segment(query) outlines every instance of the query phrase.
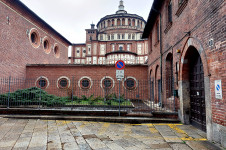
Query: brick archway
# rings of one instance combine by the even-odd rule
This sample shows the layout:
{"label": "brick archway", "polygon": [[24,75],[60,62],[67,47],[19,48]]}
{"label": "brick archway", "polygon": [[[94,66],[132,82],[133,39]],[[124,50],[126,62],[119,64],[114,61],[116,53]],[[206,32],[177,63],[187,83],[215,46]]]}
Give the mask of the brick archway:
{"label": "brick archway", "polygon": [[173,96],[173,82],[174,84],[173,77],[173,55],[172,53],[168,53],[165,60],[165,82],[164,80],[165,85],[164,85],[166,90],[165,93],[166,98],[171,98],[169,97]]}
{"label": "brick archway", "polygon": [[179,80],[184,80],[183,75],[183,64],[187,62],[187,59],[185,57],[188,51],[189,47],[191,47],[191,46],[197,49],[198,52],[200,56],[203,63],[204,71],[204,76],[208,76],[210,75],[207,61],[207,56],[202,44],[200,40],[194,37],[189,37],[185,44],[183,48],[182,53],[180,57],[180,66],[179,71],[180,75],[179,76]]}
{"label": "brick archway", "polygon": [[179,88],[180,104],[180,108],[179,115],[182,122],[186,124],[190,124],[190,90],[189,71],[190,73],[189,66],[189,62],[192,62],[193,58],[193,57],[195,53],[200,56],[203,65],[204,79],[205,96],[206,116],[207,135],[211,140],[212,132],[212,125],[211,127],[212,121],[212,111],[211,107],[210,88],[210,75],[205,51],[200,40],[194,37],[190,37],[185,44],[180,58],[179,77]]}

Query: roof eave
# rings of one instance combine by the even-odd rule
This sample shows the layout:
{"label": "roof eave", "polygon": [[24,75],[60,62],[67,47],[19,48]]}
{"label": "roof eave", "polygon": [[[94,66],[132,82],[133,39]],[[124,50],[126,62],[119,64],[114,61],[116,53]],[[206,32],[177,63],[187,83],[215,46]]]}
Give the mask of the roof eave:
{"label": "roof eave", "polygon": [[55,33],[57,37],[58,36],[60,38],[69,45],[73,44],[63,36],[52,27],[41,18],[34,12],[30,9],[23,3],[19,0],[15,1],[13,1],[11,2],[18,6],[22,8],[22,10],[26,11],[27,13],[31,15],[31,18],[32,16],[35,20],[40,21],[40,22],[43,26],[47,28],[51,31]]}
{"label": "roof eave", "polygon": [[142,38],[148,38],[150,33],[153,28],[155,22],[159,14],[160,13],[156,12],[156,10],[159,11],[161,10],[163,3],[164,5],[164,0],[154,0],[152,7],[150,11],[149,16],[147,20],[147,23],[144,29],[143,33]]}

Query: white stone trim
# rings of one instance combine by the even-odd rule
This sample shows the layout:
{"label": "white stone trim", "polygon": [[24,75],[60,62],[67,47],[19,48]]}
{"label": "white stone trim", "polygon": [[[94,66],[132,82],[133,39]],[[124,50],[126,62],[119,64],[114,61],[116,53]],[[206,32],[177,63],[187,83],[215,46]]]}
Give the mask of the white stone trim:
{"label": "white stone trim", "polygon": [[85,79],[86,78],[90,80],[90,84],[91,84],[89,88],[86,89],[91,89],[91,88],[93,84],[93,82],[91,78],[87,76],[84,76],[79,79],[78,84],[79,88],[84,90],[85,89],[81,87],[80,84],[81,80]]}
{"label": "white stone trim", "polygon": [[[48,54],[52,53],[51,52],[51,45],[50,40],[48,36],[45,36],[40,43],[41,43],[45,53]],[[44,41],[47,40],[49,44],[49,47],[50,48],[46,49],[50,51],[48,52],[47,53],[44,47]]]}
{"label": "white stone trim", "polygon": [[107,78],[111,79],[113,84],[111,88],[109,89],[113,89],[115,85],[115,82],[113,78],[109,76],[106,76],[102,78],[100,82],[100,85],[102,89],[104,89],[102,85],[102,83],[104,79],[109,79]]}
{"label": "white stone trim", "polygon": [[134,80],[135,80],[136,84],[135,88],[132,90],[135,90],[137,88],[138,84],[138,82],[135,77],[129,76],[125,78],[124,77],[123,83],[122,83],[124,88],[128,90],[130,89],[127,89],[125,85],[124,84],[125,81],[130,78]]}
{"label": "white stone trim", "polygon": [[46,80],[47,81],[47,85],[45,89],[47,89],[49,85],[49,81],[47,77],[43,76],[40,76],[40,78],[39,76],[35,82],[35,86],[38,87],[37,84],[38,80],[40,80],[42,78]]}
{"label": "white stone trim", "polygon": [[[52,49],[53,53],[55,57],[56,58],[60,58],[61,53],[60,48],[58,44],[59,43],[55,43]],[[56,46],[57,48],[58,46],[59,56],[56,55],[54,51]]]}
{"label": "white stone trim", "polygon": [[[36,28],[32,28],[29,30],[29,34],[28,37],[29,35],[29,40],[32,46],[32,47],[36,49],[40,47],[41,43],[41,38],[39,33],[37,29]],[[37,35],[37,39],[38,37],[39,42],[36,47],[32,42],[31,37],[31,35],[34,31]],[[32,31],[33,31],[33,32],[32,33]]]}
{"label": "white stone trim", "polygon": [[71,87],[70,86],[70,79],[69,78],[65,76],[62,76],[57,79],[57,83],[55,84],[57,84],[57,88],[61,89],[60,88],[58,84],[60,82],[58,81],[64,78],[68,80],[68,87],[67,88]]}

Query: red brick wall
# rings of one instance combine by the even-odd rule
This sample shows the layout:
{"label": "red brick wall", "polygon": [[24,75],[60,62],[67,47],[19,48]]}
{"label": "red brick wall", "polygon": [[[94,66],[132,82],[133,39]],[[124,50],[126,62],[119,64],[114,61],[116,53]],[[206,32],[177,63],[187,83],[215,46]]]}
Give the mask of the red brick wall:
{"label": "red brick wall", "polygon": [[[34,83],[31,83],[30,86],[35,86],[35,82],[38,78],[42,76],[46,77],[50,81],[50,85],[49,86],[46,90],[50,93],[55,94],[60,93],[63,91],[61,89],[57,88],[57,81],[59,77],[65,76],[69,78],[72,85],[72,80],[73,80],[74,84],[73,82],[74,87],[73,88],[74,92],[80,95],[90,95],[93,93],[101,95],[103,95],[103,89],[101,89],[100,84],[101,79],[102,79],[107,76],[112,77],[115,83],[115,86],[112,92],[118,92],[118,82],[116,79],[116,69],[114,65],[28,65],[27,68],[26,72],[27,80],[34,81]],[[127,65],[124,70],[125,70],[125,77],[134,77],[137,81],[137,88],[134,90],[128,90],[127,92],[128,96],[135,98],[138,94],[139,96],[138,98],[146,99],[147,101],[148,97],[148,87],[147,77],[148,75],[147,70],[147,66],[143,65],[135,65],[133,66]],[[88,90],[81,90],[78,86],[78,82],[84,75],[92,79],[93,85],[92,89]],[[126,90],[121,82],[121,91],[123,94]],[[71,85],[68,89],[72,89]]]}
{"label": "red brick wall", "polygon": [[[211,102],[213,115],[212,118],[215,123],[226,126],[225,106],[226,78],[225,70],[226,65],[225,40],[225,7],[224,0],[208,1],[202,2],[204,1],[188,1],[187,5],[179,16],[175,15],[179,11],[178,1],[172,0],[172,17],[173,21],[171,27],[167,21],[167,0],[161,10],[162,18],[162,47],[163,53],[162,57],[163,67],[163,86],[166,80],[165,78],[167,73],[166,69],[166,58],[169,52],[173,54],[173,58],[174,86],[178,90],[178,85],[176,82],[176,63],[180,63],[180,70],[182,70],[183,66],[181,63],[181,59],[183,59],[188,48],[188,44],[193,45],[200,52],[204,68],[205,77],[210,77]],[[154,26],[150,34],[149,39],[149,45],[153,45],[149,49],[149,70],[152,70],[152,77],[154,74],[155,66],[160,65],[160,43],[156,43],[156,26]],[[214,80],[221,80],[223,89],[223,99],[219,100],[215,98],[215,89]],[[184,70],[186,72],[180,71],[178,80],[188,80],[187,72]],[[211,38],[214,39],[214,46],[209,47],[208,43]],[[181,51],[181,53],[176,53],[177,49]],[[190,35],[185,33],[191,30]],[[191,38],[193,42],[188,41],[189,38]],[[160,20],[159,16],[156,20]],[[166,96],[163,95],[165,100]],[[167,87],[162,87],[164,89]],[[192,56],[189,58],[192,59]]]}
{"label": "red brick wall", "polygon": [[[68,48],[69,44],[64,41],[51,31],[47,28],[43,28],[39,22],[35,22],[35,20],[32,20],[31,16],[22,10],[20,10],[17,6],[13,5],[13,1],[8,1],[2,0],[0,3],[0,21],[1,19],[0,26],[0,55],[1,59],[0,66],[0,77],[6,77],[10,76],[19,77],[25,77],[26,73],[26,64],[57,64],[55,63],[62,64],[67,64]],[[32,28],[36,28],[41,38],[48,37],[50,44],[51,48],[51,52],[48,54],[46,54],[43,47],[43,43],[42,42],[38,48],[34,48],[31,44],[29,37],[29,32]],[[60,53],[59,59],[54,56],[53,47],[56,43],[59,47]],[[10,20],[8,22],[7,16]]]}
{"label": "red brick wall", "polygon": [[[27,78],[35,78],[35,79],[41,76],[44,76],[57,79],[62,76],[73,77],[76,79],[79,79],[84,76],[88,76],[93,79],[96,80],[100,80],[105,76],[111,76],[115,81],[116,79],[116,69],[114,65],[28,65],[26,70],[26,74]],[[147,80],[147,74],[148,76],[147,70],[147,66],[145,65],[138,65],[132,66],[134,65],[129,65],[125,67],[125,76],[132,76],[136,78],[138,80]]]}

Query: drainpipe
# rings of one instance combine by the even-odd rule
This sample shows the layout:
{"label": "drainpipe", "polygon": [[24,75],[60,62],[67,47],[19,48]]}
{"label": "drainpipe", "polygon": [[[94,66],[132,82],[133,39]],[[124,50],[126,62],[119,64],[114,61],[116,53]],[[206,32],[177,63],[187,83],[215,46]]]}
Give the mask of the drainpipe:
{"label": "drainpipe", "polygon": [[161,12],[153,8],[152,9],[152,10],[159,14],[160,18],[159,24],[160,30],[160,78],[161,92],[161,106],[162,104],[162,95],[163,97],[162,90],[163,92],[162,87],[162,17]]}

